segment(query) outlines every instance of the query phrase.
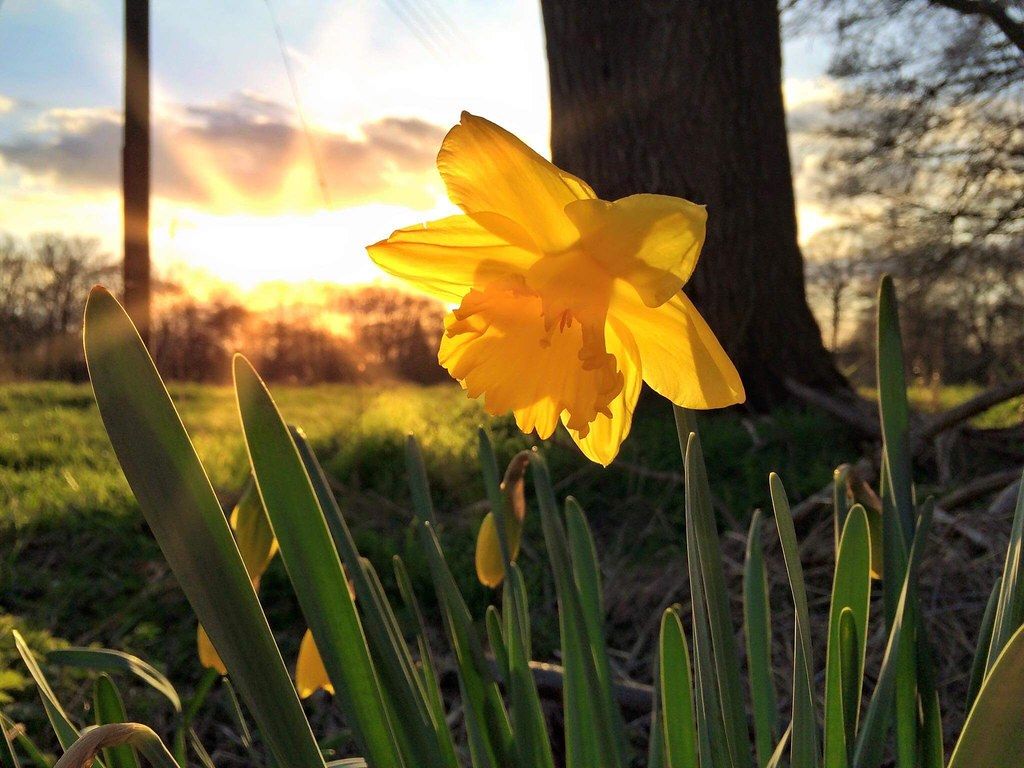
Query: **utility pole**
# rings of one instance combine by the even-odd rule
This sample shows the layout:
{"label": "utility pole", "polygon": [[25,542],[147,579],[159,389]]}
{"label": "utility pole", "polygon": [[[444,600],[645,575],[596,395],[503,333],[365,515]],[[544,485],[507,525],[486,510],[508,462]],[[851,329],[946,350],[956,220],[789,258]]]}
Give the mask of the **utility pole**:
{"label": "utility pole", "polygon": [[123,262],[124,304],[144,341],[149,342],[151,294],[149,239],[150,187],[150,60],[149,27],[150,17],[149,0],[125,0],[125,36],[124,125],[122,160],[124,257]]}

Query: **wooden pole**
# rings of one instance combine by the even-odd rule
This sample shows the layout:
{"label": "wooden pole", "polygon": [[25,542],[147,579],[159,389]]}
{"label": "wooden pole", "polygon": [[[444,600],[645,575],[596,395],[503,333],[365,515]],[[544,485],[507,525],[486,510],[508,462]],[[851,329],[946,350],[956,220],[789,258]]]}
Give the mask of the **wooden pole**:
{"label": "wooden pole", "polygon": [[125,33],[124,130],[122,158],[124,255],[123,264],[124,306],[145,342],[149,342],[151,292],[150,275],[149,226],[150,168],[150,91],[149,0],[125,0]]}

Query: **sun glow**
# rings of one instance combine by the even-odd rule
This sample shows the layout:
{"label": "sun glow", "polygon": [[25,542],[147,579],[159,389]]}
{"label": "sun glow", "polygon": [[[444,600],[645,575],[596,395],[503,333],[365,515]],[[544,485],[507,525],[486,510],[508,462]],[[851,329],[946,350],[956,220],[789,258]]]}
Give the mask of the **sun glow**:
{"label": "sun glow", "polygon": [[218,215],[201,212],[179,212],[163,230],[153,232],[153,245],[162,252],[171,271],[180,263],[230,282],[247,291],[264,282],[284,280],[297,283],[313,281],[359,284],[382,279],[382,274],[366,256],[365,245],[387,236],[410,217],[425,219],[450,210],[449,204],[439,202],[435,208],[425,212],[398,206],[370,204],[332,211],[264,216],[246,214]]}

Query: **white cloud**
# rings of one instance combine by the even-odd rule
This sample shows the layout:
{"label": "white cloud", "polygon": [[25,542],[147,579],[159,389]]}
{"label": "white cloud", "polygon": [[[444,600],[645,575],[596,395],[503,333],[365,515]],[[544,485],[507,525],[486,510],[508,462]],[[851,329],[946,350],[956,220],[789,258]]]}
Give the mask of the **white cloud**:
{"label": "white cloud", "polygon": [[[155,195],[214,210],[273,213],[312,210],[323,206],[306,136],[295,123],[290,108],[249,91],[215,104],[167,105],[158,112],[155,122],[153,171]],[[321,162],[332,202],[343,206],[368,201],[398,203],[420,209],[432,207],[436,196],[427,189],[426,179],[434,175],[434,160],[444,129],[416,118],[382,117],[360,126],[357,135],[318,131],[313,134],[314,148]],[[122,139],[121,113],[107,109],[54,109],[45,113],[19,137],[0,143],[0,157],[7,166],[73,191],[113,191],[119,183],[119,149]]]}

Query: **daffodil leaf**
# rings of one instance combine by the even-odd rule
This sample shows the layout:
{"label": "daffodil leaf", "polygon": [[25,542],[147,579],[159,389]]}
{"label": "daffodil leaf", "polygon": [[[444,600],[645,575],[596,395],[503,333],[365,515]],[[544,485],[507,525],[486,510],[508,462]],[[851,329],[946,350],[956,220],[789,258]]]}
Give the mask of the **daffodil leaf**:
{"label": "daffodil leaf", "polygon": [[55,763],[54,768],[79,768],[97,763],[96,756],[102,751],[124,746],[136,749],[143,754],[153,768],[179,768],[173,757],[158,736],[146,726],[135,723],[113,723],[98,726],[84,733],[66,749],[65,754]]}
{"label": "daffodil leaf", "polygon": [[79,733],[54,693],[30,649],[19,632],[15,629],[12,633],[17,651],[28,669],[39,693],[44,710],[52,728],[62,748],[67,749],[77,740]]}
{"label": "daffodil leaf", "polygon": [[818,746],[814,691],[814,668],[810,635],[810,624],[803,570],[799,557],[799,550],[788,501],[782,482],[776,474],[771,473],[769,483],[773,507],[794,606],[795,634],[794,647],[793,696],[793,711],[790,756],[791,768],[814,768],[818,760]]}
{"label": "daffodil leaf", "polygon": [[[871,588],[871,540],[867,516],[863,507],[858,504],[852,507],[846,518],[837,553],[829,615],[825,689],[824,758],[825,765],[840,767],[846,765],[852,744],[847,737],[856,731],[856,722],[848,723],[846,707],[849,697],[854,697],[853,713],[859,713],[861,683],[864,666],[863,652],[866,648]],[[862,655],[856,663],[850,676],[844,676],[843,658],[840,652],[844,617],[848,613],[846,620],[856,631],[855,646]]]}
{"label": "daffodil leaf", "polygon": [[[448,726],[440,727],[436,714],[431,713],[431,704],[425,700],[417,671],[405,643],[396,641],[386,616],[386,600],[378,597],[362,564],[362,559],[346,520],[331,489],[327,478],[302,430],[292,427],[290,431],[328,525],[332,539],[354,589],[368,643],[380,675],[380,682],[389,704],[397,712],[405,731],[414,739],[418,759],[430,766],[452,765],[454,751]],[[433,513],[423,469],[416,503]],[[409,459],[411,465],[422,467],[422,459],[417,449],[414,456]]]}
{"label": "daffodil leaf", "polygon": [[910,415],[907,395],[902,340],[894,285],[891,275],[884,275],[880,283],[877,308],[877,366],[879,406],[884,443],[883,449],[886,457],[894,498],[894,503],[902,528],[905,542],[909,542],[913,535],[914,517],[913,489],[910,447]]}
{"label": "daffodil leaf", "polygon": [[360,748],[377,768],[397,768],[404,765],[387,713],[376,672],[338,554],[331,537],[323,512],[297,448],[266,387],[250,364],[242,356],[236,356],[234,365],[235,387],[244,436],[259,493],[278,541],[282,558],[304,615],[345,712],[350,719]]}
{"label": "daffodil leaf", "polygon": [[996,613],[1001,590],[1002,577],[997,577],[989,597],[978,633],[978,637],[970,674],[966,707],[968,711],[976,698],[987,670],[987,661],[991,644]]}
{"label": "daffodil leaf", "polygon": [[11,740],[11,736],[6,721],[0,718],[0,728],[3,738],[0,742],[0,756],[2,759],[0,762],[5,768],[21,768],[21,764]]}
{"label": "daffodil leaf", "polygon": [[429,521],[420,518],[417,528],[428,562],[450,642],[458,667],[461,697],[465,711],[467,732],[474,768],[496,768],[510,764],[514,750],[513,737],[507,714],[496,684],[489,673],[486,660],[470,614],[447,565],[438,540]]}
{"label": "daffodil leaf", "polygon": [[904,662],[899,652],[902,646],[909,643],[912,635],[907,628],[913,626],[913,583],[917,572],[930,525],[932,505],[925,504],[919,517],[909,555],[879,674],[858,733],[853,762],[854,768],[875,768],[880,765],[886,744],[885,736],[892,723],[892,709],[896,692],[899,667]]}
{"label": "daffodil leaf", "polygon": [[323,768],[323,761],[219,503],[172,402],[140,337],[122,307],[107,291],[97,288],[90,295],[85,314],[84,333],[86,358],[99,411],[118,460],[163,553],[196,614],[207,631],[258,724],[269,749],[281,763],[298,768]]}
{"label": "daffodil leaf", "polygon": [[502,618],[497,608],[493,605],[488,605],[485,616],[485,625],[491,650],[494,656],[501,680],[506,685],[508,684],[509,670],[509,662],[508,653],[502,630],[503,623]]}
{"label": "daffodil leaf", "polygon": [[764,518],[758,509],[753,515],[747,539],[743,584],[744,594],[744,632],[747,649],[748,671],[751,692],[755,740],[755,750],[759,766],[765,766],[773,751],[777,732],[778,711],[776,691],[772,674],[770,610],[766,567],[764,560],[762,534]]}
{"label": "daffodil leaf", "polygon": [[[97,725],[103,725],[127,722],[127,717],[120,694],[110,677],[103,673],[96,681],[93,698],[95,719]],[[136,754],[130,744],[109,747],[103,750],[103,760],[109,768],[139,768],[139,764]]]}
{"label": "daffodil leaf", "polygon": [[949,768],[1019,768],[1024,750],[1024,717],[1021,712],[1020,702],[1024,700],[1024,627],[1021,627],[1009,640],[990,672],[970,711],[949,763]]}
{"label": "daffodil leaf", "polygon": [[59,665],[104,672],[130,673],[164,696],[178,713],[182,708],[181,701],[177,691],[167,677],[147,662],[133,655],[113,649],[97,648],[72,647],[51,651],[46,658],[50,663]]}
{"label": "daffodil leaf", "polygon": [[687,566],[689,571],[693,617],[693,642],[696,688],[698,737],[702,758],[712,764],[736,768],[747,763],[748,743],[746,717],[739,694],[742,689],[735,637],[719,539],[704,460],[692,413],[676,406],[674,413],[681,452],[684,458],[686,503],[685,508]]}
{"label": "daffodil leaf", "polygon": [[693,706],[693,688],[689,652],[679,615],[675,608],[670,608],[663,613],[659,644],[659,681],[666,763],[667,768],[690,768],[698,764],[697,738]]}
{"label": "daffodil leaf", "polygon": [[25,732],[23,728],[18,727],[6,716],[0,713],[0,730],[4,731],[5,741],[10,747],[13,768],[21,768],[12,744],[11,736],[13,732],[13,740],[35,768],[51,768],[51,763],[36,744]]}
{"label": "daffodil leaf", "polygon": [[530,667],[529,645],[524,639],[530,633],[525,587],[521,573],[512,563],[505,588],[506,615],[513,618],[507,622],[507,636],[510,708],[516,748],[519,758],[518,765],[540,768],[554,768],[554,761],[544,716],[532,671]]}
{"label": "daffodil leaf", "polygon": [[436,666],[428,640],[423,612],[417,599],[407,570],[401,558],[395,555],[392,560],[397,583],[407,610],[414,616],[419,657],[420,677],[432,723],[437,733],[449,765],[457,765],[454,744],[446,721],[444,704]]}
{"label": "daffodil leaf", "polygon": [[601,702],[614,726],[614,733],[621,739],[620,752],[626,754],[625,725],[613,694],[613,682],[604,628],[605,617],[598,559],[592,533],[583,510],[574,498],[568,497],[565,506],[566,535],[569,544],[573,576],[579,593],[580,602],[595,663],[602,696]]}
{"label": "daffodil leaf", "polygon": [[993,626],[991,644],[986,668],[990,670],[1009,639],[1016,632],[1024,618],[1024,478],[1022,478],[1002,575],[1000,592]]}
{"label": "daffodil leaf", "polygon": [[593,656],[594,643],[591,639],[580,592],[573,570],[570,548],[554,495],[547,466],[540,454],[532,453],[530,460],[548,555],[555,578],[566,678],[565,699],[567,751],[567,765],[571,768],[596,768],[600,766],[619,766],[625,763],[623,748],[625,739],[619,731],[618,723],[609,708],[611,693],[603,683]]}

